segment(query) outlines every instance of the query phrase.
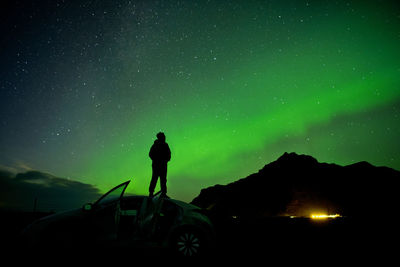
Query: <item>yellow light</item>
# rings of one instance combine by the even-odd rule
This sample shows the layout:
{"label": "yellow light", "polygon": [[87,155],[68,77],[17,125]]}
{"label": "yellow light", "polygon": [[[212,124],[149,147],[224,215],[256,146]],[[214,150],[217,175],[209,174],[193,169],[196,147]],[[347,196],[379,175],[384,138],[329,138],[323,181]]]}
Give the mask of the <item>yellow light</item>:
{"label": "yellow light", "polygon": [[311,218],[314,219],[318,220],[321,219],[335,218],[342,217],[338,214],[331,215],[325,214],[311,214]]}

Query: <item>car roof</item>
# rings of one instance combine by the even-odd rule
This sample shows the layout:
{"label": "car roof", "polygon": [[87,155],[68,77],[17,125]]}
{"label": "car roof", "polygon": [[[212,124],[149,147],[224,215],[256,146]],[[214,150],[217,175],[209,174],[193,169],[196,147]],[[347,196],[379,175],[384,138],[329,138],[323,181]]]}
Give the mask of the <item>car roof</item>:
{"label": "car roof", "polygon": [[200,209],[199,207],[192,204],[187,203],[179,200],[169,198],[168,200],[167,198],[167,200],[176,204],[184,209]]}
{"label": "car roof", "polygon": [[[170,198],[165,198],[165,200],[169,201],[177,205],[186,210],[188,210],[201,209],[201,208],[195,205],[189,203],[183,202],[183,201]],[[135,198],[149,198],[148,196],[140,195],[128,195],[123,197],[124,199]]]}

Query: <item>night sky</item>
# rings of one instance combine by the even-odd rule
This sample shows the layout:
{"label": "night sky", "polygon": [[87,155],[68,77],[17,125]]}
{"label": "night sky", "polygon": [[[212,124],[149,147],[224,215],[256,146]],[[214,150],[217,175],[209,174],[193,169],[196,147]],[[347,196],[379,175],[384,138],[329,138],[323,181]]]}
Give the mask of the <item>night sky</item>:
{"label": "night sky", "polygon": [[148,153],[157,132],[164,131],[172,152],[168,173],[168,196],[190,202],[206,186],[231,182],[255,172],[287,151],[311,155],[319,161],[345,165],[364,160],[379,166],[385,165],[400,170],[400,5],[394,1],[285,1],[281,0],[261,1],[149,1],[1,1],[0,88],[0,168],[14,174],[34,170],[94,186],[102,192],[131,178],[130,193],[147,194],[151,173],[151,163]]}

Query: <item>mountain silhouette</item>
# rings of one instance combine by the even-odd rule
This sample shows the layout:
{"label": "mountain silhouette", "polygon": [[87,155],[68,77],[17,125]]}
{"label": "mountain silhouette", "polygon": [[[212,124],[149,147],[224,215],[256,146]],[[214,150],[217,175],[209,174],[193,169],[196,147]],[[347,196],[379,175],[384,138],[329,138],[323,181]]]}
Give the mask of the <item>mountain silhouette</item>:
{"label": "mountain silhouette", "polygon": [[292,153],[285,153],[276,160],[266,165],[257,173],[252,174],[247,177],[225,185],[217,185],[201,190],[200,194],[192,200],[193,204],[209,210],[210,214],[217,216],[225,215],[246,217],[247,218],[284,215],[293,216],[308,216],[312,213],[320,213],[339,214],[349,217],[359,217],[367,215],[380,216],[386,213],[394,212],[398,207],[396,180],[400,180],[400,172],[387,167],[377,167],[365,162],[361,162],[345,166],[334,164],[321,163],[311,156]]}

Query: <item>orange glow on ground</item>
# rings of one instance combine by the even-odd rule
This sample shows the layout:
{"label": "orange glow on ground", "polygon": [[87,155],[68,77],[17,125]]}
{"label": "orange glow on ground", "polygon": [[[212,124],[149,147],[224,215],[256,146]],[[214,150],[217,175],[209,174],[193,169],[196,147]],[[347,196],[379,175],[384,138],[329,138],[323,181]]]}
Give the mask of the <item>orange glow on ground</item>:
{"label": "orange glow on ground", "polygon": [[337,218],[342,216],[338,214],[327,215],[329,214],[311,214],[310,218],[313,219],[318,220],[322,220],[332,218]]}

